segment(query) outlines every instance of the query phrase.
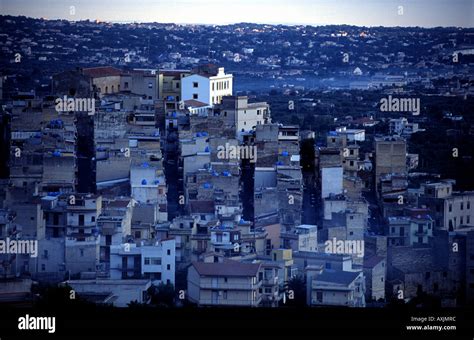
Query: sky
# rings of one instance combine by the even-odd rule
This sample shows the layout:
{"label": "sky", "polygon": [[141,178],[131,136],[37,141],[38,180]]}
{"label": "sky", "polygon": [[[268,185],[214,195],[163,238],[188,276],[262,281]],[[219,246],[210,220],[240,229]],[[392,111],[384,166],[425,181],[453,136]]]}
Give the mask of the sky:
{"label": "sky", "polygon": [[196,24],[224,24],[244,22],[275,24],[301,24],[318,25],[345,24],[363,26],[418,26],[425,27],[448,26],[474,27],[474,0],[173,0],[0,0],[0,14],[21,15],[38,18],[77,20],[85,19],[117,22],[150,22]]}

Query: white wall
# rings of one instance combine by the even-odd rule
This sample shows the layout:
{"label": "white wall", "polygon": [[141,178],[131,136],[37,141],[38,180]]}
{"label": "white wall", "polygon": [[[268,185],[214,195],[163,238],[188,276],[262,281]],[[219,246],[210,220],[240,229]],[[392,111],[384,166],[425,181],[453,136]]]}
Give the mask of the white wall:
{"label": "white wall", "polygon": [[[192,100],[192,99],[209,104],[211,104],[210,92],[210,82],[209,78],[195,74],[183,78],[181,82],[181,100],[185,101],[186,100]],[[194,98],[193,94],[197,94],[199,96],[196,98]],[[194,83],[198,83],[198,87],[194,87]]]}
{"label": "white wall", "polygon": [[321,169],[322,183],[322,198],[329,197],[330,194],[335,194],[335,195],[343,193],[343,167],[329,167]]}
{"label": "white wall", "polygon": [[[181,98],[183,101],[193,99],[212,105],[220,103],[222,97],[232,95],[233,91],[233,76],[225,73],[223,68],[219,68],[219,72],[216,76],[206,77],[196,74],[191,75],[183,78],[181,82]],[[194,83],[198,83],[198,87],[194,87]],[[193,94],[198,94],[197,98],[194,98]]]}

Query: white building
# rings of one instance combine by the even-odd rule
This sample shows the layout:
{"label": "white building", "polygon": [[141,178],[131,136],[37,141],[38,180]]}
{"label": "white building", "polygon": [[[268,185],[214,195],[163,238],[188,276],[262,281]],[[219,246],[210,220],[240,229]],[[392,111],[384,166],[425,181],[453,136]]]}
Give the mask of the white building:
{"label": "white building", "polygon": [[363,129],[348,129],[345,127],[339,127],[335,129],[337,133],[342,135],[346,135],[347,136],[347,140],[348,142],[352,142],[356,141],[359,142],[365,141],[365,130]]}
{"label": "white building", "polygon": [[255,307],[259,306],[262,301],[262,294],[263,274],[260,263],[242,263],[230,260],[219,263],[213,263],[195,262],[188,268],[187,281],[187,296],[188,300],[202,306],[226,306]]}
{"label": "white building", "polygon": [[365,307],[365,278],[363,272],[334,270],[322,270],[309,266],[306,268],[307,274],[307,297],[310,306],[335,306],[358,307]]}
{"label": "white building", "polygon": [[140,165],[132,166],[130,172],[131,193],[133,198],[138,202],[143,203],[154,203],[167,204],[167,188],[164,174],[162,170],[148,163],[145,162]]}
{"label": "white building", "polygon": [[223,97],[232,95],[233,91],[233,76],[230,74],[226,74],[223,67],[219,68],[211,65],[205,65],[193,71],[193,74],[183,78],[181,86],[181,98],[183,101],[192,100],[196,100],[211,105],[220,103]]}
{"label": "white building", "polygon": [[189,112],[192,115],[207,116],[209,110],[213,107],[210,104],[201,102],[197,100],[190,99],[185,101],[184,102],[185,107]]}
{"label": "white building", "polygon": [[227,122],[235,127],[236,135],[236,139],[240,137],[242,133],[245,133],[255,129],[258,125],[262,125],[270,122],[270,111],[268,103],[265,102],[249,103],[247,96],[227,96],[222,99],[221,105],[217,106],[215,111],[218,111],[221,117]]}
{"label": "white building", "polygon": [[322,198],[326,198],[330,196],[329,194],[338,195],[343,193],[343,167],[326,167],[321,169],[321,190]]}
{"label": "white building", "polygon": [[303,224],[295,227],[296,232],[298,236],[298,251],[316,252],[318,244],[317,237],[317,225],[312,225]]}
{"label": "white building", "polygon": [[396,119],[390,119],[389,123],[390,133],[391,134],[405,135],[409,135],[415,133],[419,131],[419,127],[418,123],[409,123],[407,119],[403,117],[402,118]]}
{"label": "white building", "polygon": [[151,280],[153,284],[166,283],[170,283],[174,285],[175,281],[175,264],[176,242],[174,238],[159,241],[152,245],[138,245],[125,243],[125,244],[111,246],[110,263],[110,275],[111,279],[138,279],[142,278]]}

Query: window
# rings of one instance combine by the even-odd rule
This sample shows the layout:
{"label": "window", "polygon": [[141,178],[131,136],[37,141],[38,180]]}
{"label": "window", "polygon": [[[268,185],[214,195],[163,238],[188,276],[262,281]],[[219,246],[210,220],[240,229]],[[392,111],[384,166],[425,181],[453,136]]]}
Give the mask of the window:
{"label": "window", "polygon": [[322,303],[323,301],[323,293],[319,291],[317,292],[316,293],[316,298],[318,302]]}
{"label": "window", "polygon": [[147,265],[151,264],[150,263],[150,258],[147,258],[147,256],[144,260],[144,264]]}
{"label": "window", "polygon": [[223,293],[223,299],[227,299],[227,292],[228,294],[227,290],[224,290]]}
{"label": "window", "polygon": [[167,251],[167,255],[171,255],[171,251],[169,248]]}
{"label": "window", "polygon": [[84,249],[80,249],[80,256],[83,257],[84,255]]}
{"label": "window", "polygon": [[199,85],[198,82],[193,82],[193,88],[198,88]]}
{"label": "window", "polygon": [[449,212],[452,212],[452,204],[449,204]]}
{"label": "window", "polygon": [[470,207],[470,201],[468,201],[467,204],[467,208],[469,211]]}
{"label": "window", "polygon": [[125,89],[128,89],[129,85],[128,81],[127,83],[126,81],[124,84]]}
{"label": "window", "polygon": [[42,264],[41,267],[42,271],[45,271],[46,269],[46,268],[45,264]]}
{"label": "window", "polygon": [[216,90],[215,89],[215,84],[213,81],[212,86],[212,91]]}
{"label": "window", "polygon": [[176,88],[179,89],[180,87],[180,83],[176,83]]}
{"label": "window", "polygon": [[193,99],[197,100],[198,98],[198,94],[194,93],[193,95]]}
{"label": "window", "polygon": [[460,205],[460,210],[464,210],[464,202],[461,202]]}
{"label": "window", "polygon": [[228,278],[226,277],[224,277],[224,282],[227,283],[228,282]]}
{"label": "window", "polygon": [[167,270],[171,270],[171,267],[169,263],[167,266]]}
{"label": "window", "polygon": [[95,222],[95,216],[91,216],[91,222]]}

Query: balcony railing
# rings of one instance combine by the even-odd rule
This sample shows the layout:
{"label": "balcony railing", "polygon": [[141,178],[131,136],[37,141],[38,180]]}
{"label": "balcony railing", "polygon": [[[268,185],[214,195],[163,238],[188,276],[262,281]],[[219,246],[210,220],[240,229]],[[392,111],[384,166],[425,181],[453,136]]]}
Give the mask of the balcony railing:
{"label": "balcony railing", "polygon": [[216,283],[201,283],[200,285],[201,289],[230,290],[253,290],[257,289],[262,285],[262,281],[260,281],[255,284],[247,283],[248,284],[240,283],[220,283],[222,282]]}
{"label": "balcony railing", "polygon": [[224,299],[223,297],[219,297],[216,299],[202,299],[198,302],[202,305],[219,305],[224,306],[222,305],[235,306],[251,306],[255,307],[259,305],[262,301],[262,296],[260,296],[254,301],[250,300],[232,299]]}

